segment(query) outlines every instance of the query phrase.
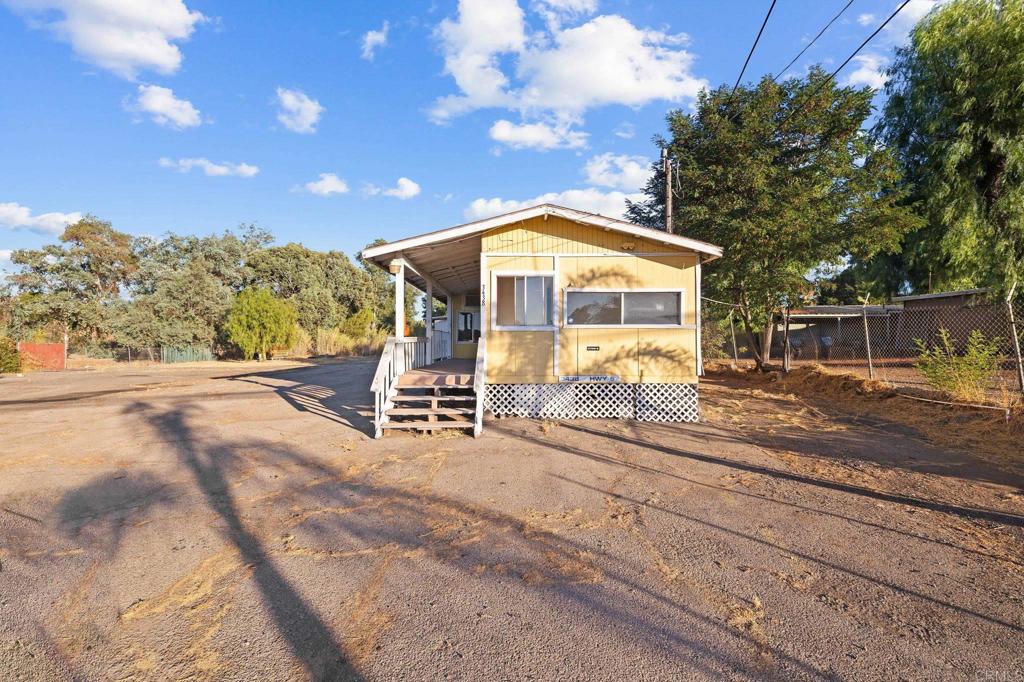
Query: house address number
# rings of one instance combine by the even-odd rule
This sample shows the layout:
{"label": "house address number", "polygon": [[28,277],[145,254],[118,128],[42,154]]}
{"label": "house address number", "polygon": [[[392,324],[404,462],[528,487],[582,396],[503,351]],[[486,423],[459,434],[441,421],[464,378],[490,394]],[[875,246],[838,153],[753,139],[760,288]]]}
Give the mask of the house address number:
{"label": "house address number", "polygon": [[616,383],[621,381],[619,375],[570,375],[568,376],[559,376],[560,383]]}

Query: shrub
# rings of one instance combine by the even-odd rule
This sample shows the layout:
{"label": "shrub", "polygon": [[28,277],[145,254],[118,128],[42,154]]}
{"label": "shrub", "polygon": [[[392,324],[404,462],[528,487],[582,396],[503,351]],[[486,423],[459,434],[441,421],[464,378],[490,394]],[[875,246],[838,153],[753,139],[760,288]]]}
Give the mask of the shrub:
{"label": "shrub", "polygon": [[238,346],[245,358],[257,357],[262,360],[276,347],[281,348],[290,347],[297,324],[297,314],[293,306],[287,302],[276,298],[267,289],[247,289],[238,295],[232,307],[225,325],[225,329],[231,342]]}
{"label": "shrub", "polygon": [[374,321],[375,317],[372,310],[368,308],[363,308],[346,319],[342,324],[340,328],[341,332],[351,337],[358,339],[369,337],[373,330]]}
{"label": "shrub", "polygon": [[12,339],[5,337],[0,337],[0,374],[5,373],[18,373],[21,369],[21,360],[20,355],[17,349],[17,345]]}
{"label": "shrub", "polygon": [[942,327],[938,334],[938,340],[930,346],[918,339],[914,340],[921,355],[915,364],[925,377],[929,385],[956,400],[977,402],[985,399],[987,390],[999,369],[1002,359],[999,350],[999,338],[988,339],[978,330],[972,330],[962,354],[957,352],[955,340],[950,338],[949,331]]}

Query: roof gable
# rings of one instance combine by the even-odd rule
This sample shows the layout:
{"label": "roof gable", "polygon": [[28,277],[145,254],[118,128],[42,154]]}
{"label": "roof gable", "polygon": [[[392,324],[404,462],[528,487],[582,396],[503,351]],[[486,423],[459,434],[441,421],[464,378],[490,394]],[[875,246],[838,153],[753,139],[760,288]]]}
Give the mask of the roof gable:
{"label": "roof gable", "polygon": [[404,250],[467,238],[510,224],[536,217],[554,215],[576,222],[647,239],[664,244],[698,252],[716,258],[722,255],[721,247],[697,240],[644,227],[625,221],[551,204],[542,204],[501,215],[365,249],[361,254],[365,259],[377,261],[383,257],[388,257]]}

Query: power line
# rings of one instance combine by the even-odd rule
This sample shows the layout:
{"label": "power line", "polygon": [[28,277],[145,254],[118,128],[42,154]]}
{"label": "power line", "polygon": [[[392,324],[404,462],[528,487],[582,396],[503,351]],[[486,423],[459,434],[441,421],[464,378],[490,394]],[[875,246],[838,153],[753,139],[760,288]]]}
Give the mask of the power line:
{"label": "power line", "polygon": [[730,98],[734,95],[742,78],[759,41],[771,14],[776,4],[777,0],[772,0],[771,4],[760,28],[753,44],[747,56],[740,73],[732,90]]}
{"label": "power line", "polygon": [[840,71],[893,19],[912,0],[904,0],[900,6],[870,35],[833,71],[817,86],[811,94],[804,98],[803,102],[781,121],[777,127],[776,132],[780,131],[783,125],[804,108],[827,84],[831,82]]}
{"label": "power line", "polygon": [[818,39],[828,30],[835,21],[839,19],[852,4],[856,0],[849,0],[846,4],[821,30],[786,66],[779,70],[772,80],[776,81],[780,75],[784,74],[787,70],[803,56],[809,48],[813,46]]}

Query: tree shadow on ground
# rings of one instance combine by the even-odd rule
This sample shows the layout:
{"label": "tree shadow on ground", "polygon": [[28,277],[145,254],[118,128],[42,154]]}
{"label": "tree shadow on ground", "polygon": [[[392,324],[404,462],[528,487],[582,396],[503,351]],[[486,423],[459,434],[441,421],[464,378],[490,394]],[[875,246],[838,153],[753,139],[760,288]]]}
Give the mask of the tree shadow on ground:
{"label": "tree shadow on ground", "polygon": [[60,530],[74,539],[85,539],[92,544],[103,546],[109,558],[116,553],[126,528],[144,517],[155,508],[170,503],[175,496],[175,487],[147,472],[134,473],[117,473],[102,475],[63,495],[57,505],[55,512]]}
{"label": "tree shadow on ground", "polygon": [[968,506],[921,498],[896,492],[877,490],[849,483],[840,482],[718,456],[695,452],[637,437],[595,429],[581,424],[564,424],[566,429],[580,433],[604,438],[670,455],[723,466],[778,479],[882,501],[905,505],[958,516],[1018,527],[1024,527],[1024,516],[1013,512]]}
{"label": "tree shadow on ground", "polygon": [[225,537],[238,553],[244,565],[251,567],[253,578],[276,628],[310,678],[317,680],[358,680],[362,677],[350,664],[329,628],[274,565],[259,538],[246,527],[236,502],[230,491],[231,484],[228,470],[236,460],[236,453],[226,445],[202,446],[188,423],[189,407],[161,411],[144,402],[137,402],[126,408],[126,413],[142,416],[155,431],[173,445],[180,460],[190,473],[209,506],[223,520]]}
{"label": "tree shadow on ground", "polygon": [[[781,545],[777,545],[760,538],[672,510],[648,501],[640,501],[561,476],[555,477],[568,483],[671,514],[715,531],[746,541],[760,544],[793,554],[807,561],[902,594],[929,602],[950,610],[959,615],[970,616],[1023,633],[1023,627],[923,593],[913,588],[899,585]],[[595,429],[578,424],[562,423],[561,428],[626,443],[650,450],[707,463],[715,464],[801,483],[857,494],[874,492],[851,486],[813,479],[768,468],[750,465],[718,457],[691,452]],[[542,446],[611,465],[625,466],[660,475],[665,475],[700,484],[699,481],[638,464],[622,461],[604,454],[544,437],[518,433],[511,434]],[[939,505],[924,507],[947,513],[964,513],[963,508]],[[1020,523],[1024,521],[1021,517],[1011,516],[1010,520]],[[907,498],[912,501],[898,503],[924,502]],[[885,497],[868,496],[877,499],[889,499]],[[1002,515],[992,512],[998,519]]]}
{"label": "tree shadow on ground", "polygon": [[373,416],[373,399],[369,389],[373,368],[369,359],[356,358],[343,363],[327,363],[313,366],[229,376],[222,378],[232,381],[244,382],[271,389],[292,407],[298,411],[314,415],[351,428],[369,436],[374,435]]}
{"label": "tree shadow on ground", "polygon": [[[411,562],[424,557],[461,571],[468,581],[519,579],[524,587],[556,595],[592,615],[595,626],[614,634],[623,623],[643,629],[645,641],[708,676],[718,676],[724,668],[758,678],[763,672],[762,662],[743,651],[765,652],[814,679],[832,678],[813,664],[792,657],[727,624],[728,613],[709,616],[671,597],[669,589],[654,589],[636,580],[633,569],[620,565],[591,546],[567,538],[512,515],[429,492],[429,478],[417,484],[387,484],[375,481],[371,474],[384,464],[358,465],[352,470],[335,468],[287,446],[256,440],[213,440],[193,427],[189,414],[198,408],[160,408],[138,401],[125,412],[140,418],[173,447],[207,502],[223,522],[223,536],[251,569],[253,579],[277,631],[311,679],[359,679],[358,654],[340,646],[343,640],[351,647],[351,632],[333,630],[275,566],[275,558],[295,557],[309,560],[366,562],[375,555],[387,562]],[[643,610],[605,597],[594,585],[607,579],[623,584],[629,593],[642,593],[668,611],[655,617]],[[263,490],[241,503],[236,478],[259,467],[289,472],[288,476],[246,479]],[[425,455],[411,454],[393,466],[411,466]],[[261,538],[273,534],[284,541],[270,548]],[[705,641],[685,633],[695,628],[704,634]],[[429,569],[422,564],[409,564],[418,572]],[[684,619],[689,627],[679,627],[677,619]]]}

